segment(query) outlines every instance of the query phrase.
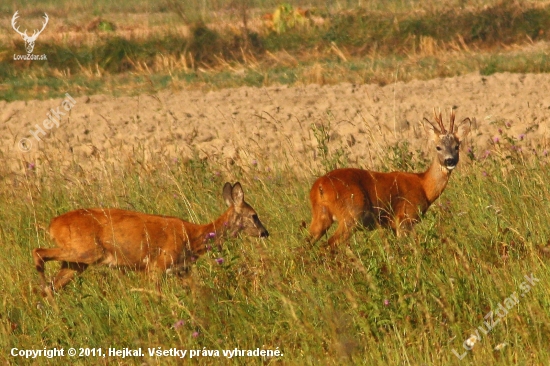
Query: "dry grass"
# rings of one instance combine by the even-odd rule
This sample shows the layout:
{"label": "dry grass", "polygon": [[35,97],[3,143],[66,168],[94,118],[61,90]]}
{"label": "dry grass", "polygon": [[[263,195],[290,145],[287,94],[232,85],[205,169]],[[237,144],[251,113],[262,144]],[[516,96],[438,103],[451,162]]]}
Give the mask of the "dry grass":
{"label": "dry grass", "polygon": [[[549,357],[546,346],[550,336],[548,307],[547,240],[549,233],[545,208],[549,200],[547,158],[542,156],[526,159],[517,151],[509,150],[510,157],[498,156],[462,163],[440,200],[429,211],[412,236],[400,240],[385,230],[356,233],[349,248],[343,246],[335,256],[324,256],[319,248],[305,248],[299,223],[310,218],[306,195],[312,181],[283,168],[246,172],[238,165],[213,165],[196,159],[183,164],[160,156],[139,163],[121,158],[112,166],[99,155],[96,168],[83,173],[78,161],[65,167],[50,158],[28,167],[21,175],[3,171],[1,184],[0,237],[6,250],[2,251],[2,277],[7,279],[0,308],[0,344],[3,350],[62,347],[121,348],[143,348],[144,357],[118,358],[80,357],[77,361],[83,364],[123,363],[128,364],[177,364],[179,359],[149,357],[148,348],[208,349],[221,351],[229,349],[281,349],[284,356],[266,362],[313,364],[367,363],[372,364],[460,364],[465,361],[483,365],[530,363],[541,364]],[[269,240],[230,239],[221,251],[209,252],[196,263],[188,279],[157,278],[105,268],[91,268],[55,297],[55,305],[47,304],[34,290],[38,280],[30,255],[31,248],[50,245],[44,229],[51,218],[76,207],[119,207],[146,212],[179,216],[195,222],[206,222],[222,211],[221,188],[225,180],[242,181],[247,197],[271,233]],[[521,291],[520,284],[531,274],[540,279],[492,330],[468,352],[461,346],[483,323],[483,317],[514,293]],[[383,159],[390,170],[404,166],[418,169],[405,147],[396,147]],[[215,364],[223,358],[205,357],[200,358],[202,364]],[[500,169],[502,161],[510,162],[514,175]],[[232,361],[246,365],[260,359],[238,358]],[[0,356],[4,361],[21,363],[6,352]],[[329,151],[322,165],[331,166],[334,155]],[[47,265],[49,276],[56,270],[56,264]],[[39,364],[61,360],[34,359]],[[269,166],[269,162],[258,160],[258,166]],[[461,363],[452,350],[465,357]],[[225,260],[222,266],[215,261],[222,256]]]}
{"label": "dry grass", "polygon": [[[62,11],[55,14],[62,20],[50,24],[37,45],[36,52],[48,54],[48,63],[26,63],[10,60],[10,55],[21,51],[23,41],[10,29],[9,18],[0,22],[0,28],[6,29],[0,41],[0,57],[5,61],[0,67],[0,72],[7,81],[0,91],[6,100],[42,98],[47,95],[56,96],[68,87],[82,94],[111,93],[139,93],[166,88],[221,88],[245,85],[263,86],[273,84],[316,83],[322,85],[342,82],[387,84],[398,81],[454,76],[477,71],[487,74],[500,71],[525,72],[547,72],[550,67],[545,61],[547,52],[544,15],[548,8],[545,2],[515,4],[492,2],[469,3],[463,8],[451,8],[451,2],[440,8],[427,2],[423,8],[419,3],[404,4],[396,2],[383,9],[373,9],[374,3],[363,4],[363,9],[319,9],[312,11],[306,28],[277,33],[263,17],[266,7],[250,8],[247,13],[245,30],[242,14],[238,7],[212,13],[207,22],[191,22],[174,12],[132,13],[123,17],[116,14],[95,15],[85,11]],[[39,24],[42,13],[33,7],[28,25]],[[448,25],[452,30],[442,28],[440,17],[445,21],[471,25]],[[101,21],[112,24],[112,30],[100,30]],[[514,27],[507,27],[512,15]],[[502,24],[493,22],[503,16]],[[391,7],[401,6],[399,12]]]}

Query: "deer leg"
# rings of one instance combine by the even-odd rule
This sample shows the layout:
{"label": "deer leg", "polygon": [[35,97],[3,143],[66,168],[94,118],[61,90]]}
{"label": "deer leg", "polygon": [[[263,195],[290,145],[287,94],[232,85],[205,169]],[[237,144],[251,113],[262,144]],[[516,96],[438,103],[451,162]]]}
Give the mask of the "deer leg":
{"label": "deer leg", "polygon": [[175,271],[177,272],[180,267],[177,262],[178,256],[174,253],[163,250],[159,254],[154,263],[154,269],[160,272],[170,272]]}
{"label": "deer leg", "polygon": [[53,282],[53,290],[57,291],[63,287],[67,284],[73,279],[75,274],[79,274],[83,272],[88,266],[88,264],[72,262],[63,261],[60,270],[56,276]]}
{"label": "deer leg", "polygon": [[332,236],[328,241],[327,245],[333,248],[339,243],[347,241],[351,235],[352,230],[355,226],[354,220],[349,219],[340,221],[338,226],[336,230]]}
{"label": "deer leg", "polygon": [[308,242],[312,245],[316,243],[326,232],[330,227],[334,221],[330,215],[325,207],[319,208],[313,207],[313,216],[312,221],[309,228],[309,235]]}
{"label": "deer leg", "polygon": [[405,220],[399,221],[399,225],[396,233],[398,237],[402,237],[413,231],[414,227],[415,221],[407,218],[403,219]]}
{"label": "deer leg", "polygon": [[397,236],[400,237],[405,236],[408,232],[412,231],[415,224],[418,220],[418,215],[416,206],[408,205],[407,204],[395,218],[395,221],[393,225],[394,230]]}
{"label": "deer leg", "polygon": [[36,270],[39,272],[40,280],[40,285],[43,289],[47,287],[47,284],[44,272],[44,266],[45,262],[44,258],[40,254],[41,249],[34,249],[32,253],[35,266]]}
{"label": "deer leg", "polygon": [[[76,256],[73,251],[62,248],[37,248],[33,250],[33,257],[37,271],[39,272],[41,285],[44,290],[49,287],[45,278],[44,269],[45,262],[54,260],[63,262],[60,272],[57,275],[54,281],[54,289],[60,288],[70,281],[75,274],[70,272],[81,272],[85,270],[88,264],[96,263],[102,256],[102,252],[98,250],[94,250],[90,252],[77,253]],[[68,276],[68,280],[64,280],[62,279]]]}
{"label": "deer leg", "polygon": [[165,269],[165,273],[168,275],[175,275],[179,277],[186,277],[189,275],[191,268],[192,263],[191,259],[191,255],[190,254],[189,258],[177,264],[170,266]]}

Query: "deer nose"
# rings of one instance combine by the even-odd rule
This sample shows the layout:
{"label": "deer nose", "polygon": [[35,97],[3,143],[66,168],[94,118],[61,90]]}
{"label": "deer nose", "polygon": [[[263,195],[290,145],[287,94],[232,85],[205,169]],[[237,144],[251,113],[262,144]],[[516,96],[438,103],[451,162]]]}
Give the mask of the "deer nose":
{"label": "deer nose", "polygon": [[263,230],[262,232],[261,230],[260,237],[265,238],[265,237],[269,237],[269,232],[267,230]]}
{"label": "deer nose", "polygon": [[444,164],[447,166],[452,166],[457,164],[457,160],[453,158],[447,158],[444,160]]}

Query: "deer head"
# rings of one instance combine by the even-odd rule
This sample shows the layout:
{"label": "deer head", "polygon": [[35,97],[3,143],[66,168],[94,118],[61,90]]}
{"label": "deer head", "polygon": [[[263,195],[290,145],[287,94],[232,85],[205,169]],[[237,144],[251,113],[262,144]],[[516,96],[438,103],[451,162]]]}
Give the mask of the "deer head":
{"label": "deer head", "polygon": [[466,137],[470,130],[471,122],[469,118],[465,118],[455,129],[455,114],[454,110],[451,110],[449,131],[446,130],[442,120],[442,113],[437,114],[434,107],[434,118],[438,125],[438,127],[426,118],[423,119],[428,123],[423,125],[435,144],[438,159],[441,166],[443,168],[450,172],[455,168],[459,160],[459,152],[460,142]]}
{"label": "deer head", "polygon": [[244,201],[244,195],[241,184],[237,181],[232,187],[230,183],[226,183],[223,189],[223,197],[228,207],[233,208],[227,223],[231,236],[236,236],[238,232],[242,232],[250,236],[263,237],[267,237],[270,235],[259,219],[254,209],[249,204]]}
{"label": "deer head", "polygon": [[26,32],[27,30],[23,32],[19,32],[19,26],[16,27],[16,22],[19,17],[17,10],[12,18],[11,24],[13,28],[18,34],[22,36],[22,37],[25,42],[25,47],[28,54],[32,53],[34,48],[35,42],[37,38],[45,28],[47,24],[49,19],[46,13],[44,17],[45,21],[41,30],[34,30],[33,35],[29,37]]}

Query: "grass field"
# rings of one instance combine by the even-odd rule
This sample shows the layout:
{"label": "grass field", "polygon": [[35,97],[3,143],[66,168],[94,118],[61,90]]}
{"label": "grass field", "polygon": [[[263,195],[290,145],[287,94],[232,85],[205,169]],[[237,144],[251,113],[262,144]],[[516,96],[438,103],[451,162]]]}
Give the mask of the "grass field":
{"label": "grass field", "polygon": [[[187,164],[161,161],[144,166],[123,164],[84,175],[77,166],[67,172],[53,162],[39,175],[31,165],[25,176],[2,180],[1,238],[5,248],[1,253],[4,300],[0,304],[3,358],[17,365],[22,360],[8,357],[8,350],[57,347],[124,348],[168,348],[218,350],[223,360],[223,349],[279,349],[284,356],[269,359],[236,357],[236,363],[341,364],[544,364],[550,355],[546,346],[550,338],[548,254],[548,207],[550,195],[547,157],[525,159],[521,152],[510,152],[506,157],[465,158],[440,200],[430,209],[414,234],[400,240],[386,229],[356,233],[348,247],[342,246],[335,256],[324,254],[320,247],[307,248],[299,222],[311,219],[306,197],[312,180],[284,171],[257,171],[253,178],[240,172],[193,161]],[[252,204],[272,235],[266,240],[245,238],[228,240],[220,253],[216,249],[198,260],[186,282],[174,277],[148,277],[143,274],[100,268],[90,269],[56,296],[55,305],[49,305],[36,292],[38,277],[29,254],[34,247],[50,246],[44,230],[51,217],[77,207],[119,207],[146,212],[179,216],[195,222],[208,222],[225,209],[220,194],[226,176],[242,182],[248,202]],[[487,335],[478,330],[482,340],[468,353],[462,344],[479,328],[487,330],[484,318],[490,311],[503,315],[498,306],[515,293],[519,300]],[[81,363],[164,364],[178,363],[177,358],[145,358],[79,358]],[[527,292],[521,284],[528,275],[536,278]],[[47,273],[51,276],[59,265],[50,262]],[[201,363],[217,363],[219,359],[200,357]],[[39,359],[39,364],[56,363],[60,360]]]}
{"label": "grass field", "polygon": [[[307,193],[316,176],[257,162],[251,173],[233,165],[218,165],[195,159],[188,162],[158,158],[148,162],[124,161],[112,165],[98,158],[97,168],[86,171],[76,162],[61,162],[44,155],[40,169],[28,161],[22,175],[0,166],[0,276],[3,280],[0,307],[0,360],[7,364],[65,364],[70,358],[25,358],[9,355],[14,350],[76,348],[75,364],[184,364],[178,357],[149,356],[149,350],[170,349],[196,350],[199,364],[235,363],[239,364],[492,365],[545,365],[550,358],[550,274],[547,263],[550,256],[550,176],[548,152],[520,150],[509,140],[488,153],[462,152],[460,164],[443,194],[409,236],[399,239],[389,230],[359,231],[333,255],[307,245],[300,224],[311,219]],[[159,26],[141,38],[126,38],[116,30],[103,32],[96,42],[57,42],[55,36],[39,38],[36,46],[49,57],[48,64],[21,64],[9,59],[14,52],[24,52],[21,39],[0,41],[0,100],[48,99],[71,91],[71,95],[152,93],[169,88],[211,89],[245,85],[357,82],[393,83],[397,80],[427,79],[476,72],[548,72],[547,28],[550,6],[545,2],[524,3],[484,1],[435,2],[403,1],[303,2],[293,4],[316,9],[316,15],[328,21],[322,26],[280,32],[253,30],[261,42],[255,46],[228,29],[197,25],[200,19],[208,25],[241,16],[239,2],[194,2],[195,10],[186,19],[177,13],[183,5],[171,1],[155,3],[136,0],[126,3],[35,0],[20,6],[38,19],[45,10],[76,29],[98,16],[115,23],[114,12],[157,13],[155,25],[183,23],[196,33],[186,39]],[[37,291],[38,275],[32,262],[31,249],[52,246],[45,231],[52,217],[80,207],[115,207],[179,217],[199,224],[211,221],[225,210],[221,192],[225,181],[242,182],[246,197],[270,233],[269,239],[234,238],[198,259],[188,278],[156,276],[98,267],[86,271],[48,303]],[[392,147],[378,168],[387,171],[398,169],[420,171],[430,162],[420,154],[410,154],[407,144]],[[467,38],[471,28],[455,33],[433,28],[443,15],[462,15],[461,24],[486,24],[483,38]],[[78,357],[80,347],[108,353],[108,348],[142,349],[144,357]],[[325,148],[315,173],[346,164],[346,154]],[[224,357],[224,350],[257,350],[280,350],[279,357]],[[253,18],[274,10],[279,2],[243,2]],[[13,5],[1,4],[0,11],[8,20],[1,23],[9,32]],[[369,38],[374,30],[371,20],[379,14],[377,37]],[[55,274],[59,264],[47,263],[47,276]],[[199,35],[213,37],[213,43],[195,41]],[[349,29],[359,29],[362,36],[353,37]],[[238,43],[227,49],[228,38]],[[218,47],[204,54],[204,47]],[[304,156],[289,156],[298,161]]]}
{"label": "grass field", "polygon": [[[24,51],[22,39],[11,29],[12,6],[4,5],[0,8],[5,17],[0,24],[7,31],[0,38],[0,98],[7,100],[26,100],[61,96],[68,87],[81,95],[102,93],[115,95],[149,93],[162,89],[200,88],[206,90],[245,85],[262,86],[277,84],[299,85],[308,83],[331,84],[341,82],[390,84],[394,82],[454,76],[479,71],[486,75],[498,72],[548,72],[548,42],[550,23],[550,6],[547,2],[475,1],[442,2],[396,1],[336,2],[329,6],[325,2],[297,3],[275,19],[277,3],[248,1],[224,2],[180,2],[176,0],[154,3],[136,0],[123,6],[106,2],[78,2],[74,0],[58,3],[35,1],[22,8],[19,24],[41,28],[43,12],[49,11],[52,21],[38,39],[35,54],[47,54],[47,61],[20,61],[12,58]],[[306,16],[295,15],[299,5],[311,11]],[[196,9],[212,9],[206,13]]]}

